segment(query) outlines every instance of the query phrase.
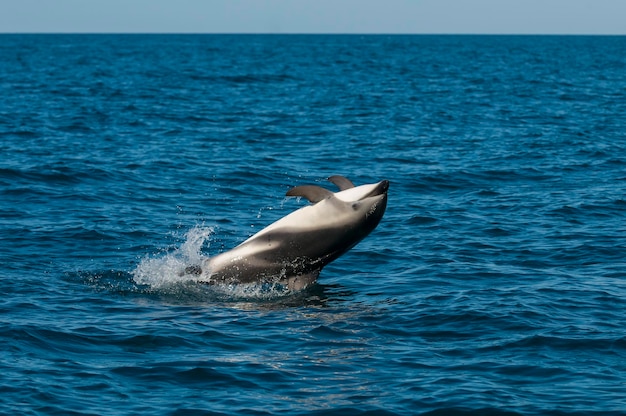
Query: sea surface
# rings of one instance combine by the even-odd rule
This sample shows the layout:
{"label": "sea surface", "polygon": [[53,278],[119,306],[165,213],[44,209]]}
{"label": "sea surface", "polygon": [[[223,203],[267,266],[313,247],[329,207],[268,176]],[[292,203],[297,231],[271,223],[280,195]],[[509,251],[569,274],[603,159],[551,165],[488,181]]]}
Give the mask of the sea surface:
{"label": "sea surface", "polygon": [[[626,37],[198,35],[0,35],[0,414],[37,415],[626,415]],[[388,211],[376,230],[348,253],[324,268],[316,285],[297,293],[275,286],[204,286],[178,274],[183,265],[226,250],[308,202],[284,196],[289,187],[311,183],[334,188],[325,178],[339,173],[359,184],[390,180]]]}

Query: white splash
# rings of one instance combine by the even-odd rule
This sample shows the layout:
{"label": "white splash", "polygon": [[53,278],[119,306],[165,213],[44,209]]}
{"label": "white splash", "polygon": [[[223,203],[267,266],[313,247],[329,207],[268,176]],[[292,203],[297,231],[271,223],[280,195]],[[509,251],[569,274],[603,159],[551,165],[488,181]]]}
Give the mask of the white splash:
{"label": "white splash", "polygon": [[173,295],[178,298],[192,298],[196,300],[206,299],[239,300],[267,300],[288,295],[292,293],[284,286],[279,284],[261,283],[232,285],[228,284],[220,285],[197,285],[198,276],[184,273],[185,268],[191,265],[199,265],[208,257],[201,252],[204,246],[208,246],[208,242],[215,229],[211,227],[196,226],[188,231],[184,237],[184,242],[177,248],[172,251],[168,251],[161,255],[150,255],[143,258],[132,273],[134,282],[139,285],[148,286],[151,291]]}
{"label": "white splash", "polygon": [[196,281],[198,277],[183,273],[186,267],[193,265],[200,265],[202,261],[207,258],[202,253],[202,248],[214,231],[212,227],[196,226],[188,231],[185,235],[185,240],[180,247],[159,257],[145,256],[132,273],[135,283],[149,286],[153,289],[158,289],[183,283]]}

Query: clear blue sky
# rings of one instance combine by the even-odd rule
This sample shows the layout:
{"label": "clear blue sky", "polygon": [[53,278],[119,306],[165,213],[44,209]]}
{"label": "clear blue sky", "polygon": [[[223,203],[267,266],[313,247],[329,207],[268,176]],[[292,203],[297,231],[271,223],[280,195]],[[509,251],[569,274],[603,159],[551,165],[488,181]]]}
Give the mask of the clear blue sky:
{"label": "clear blue sky", "polygon": [[224,33],[433,33],[578,34],[626,34],[626,0],[0,0],[0,32],[71,32]]}

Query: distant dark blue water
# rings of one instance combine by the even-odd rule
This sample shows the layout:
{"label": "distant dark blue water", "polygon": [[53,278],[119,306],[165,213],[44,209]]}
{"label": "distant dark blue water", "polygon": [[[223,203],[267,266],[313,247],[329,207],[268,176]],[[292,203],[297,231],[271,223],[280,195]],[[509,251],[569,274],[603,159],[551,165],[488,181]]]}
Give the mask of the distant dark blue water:
{"label": "distant dark blue water", "polygon": [[[1,35],[0,40],[0,414],[280,415],[487,415],[626,415],[626,37],[28,35]],[[343,174],[359,184],[391,180],[388,209],[379,227],[350,252],[324,269],[316,286],[297,293],[239,287],[211,288],[181,279],[174,271],[191,258],[222,252],[307,202],[283,197],[291,186],[320,182],[332,174]]]}

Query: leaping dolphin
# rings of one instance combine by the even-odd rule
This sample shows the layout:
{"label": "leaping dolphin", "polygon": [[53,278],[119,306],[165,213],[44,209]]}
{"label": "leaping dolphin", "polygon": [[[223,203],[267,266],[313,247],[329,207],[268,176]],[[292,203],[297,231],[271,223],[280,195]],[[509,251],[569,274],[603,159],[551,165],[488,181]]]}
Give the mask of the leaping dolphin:
{"label": "leaping dolphin", "polygon": [[356,187],[350,180],[342,176],[336,175],[327,179],[340,189],[334,193],[327,189],[313,185],[298,186],[289,190],[285,195],[307,198],[312,204],[299,209],[271,224],[231,250],[206,259],[198,266],[188,267],[184,272],[198,275],[200,282],[212,284],[220,283],[227,284],[262,282],[279,283],[293,290],[300,290],[315,282],[322,268],[348,251],[375,229],[386,210],[389,181],[385,180],[380,182]]}

